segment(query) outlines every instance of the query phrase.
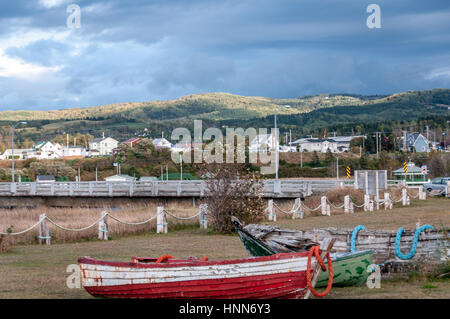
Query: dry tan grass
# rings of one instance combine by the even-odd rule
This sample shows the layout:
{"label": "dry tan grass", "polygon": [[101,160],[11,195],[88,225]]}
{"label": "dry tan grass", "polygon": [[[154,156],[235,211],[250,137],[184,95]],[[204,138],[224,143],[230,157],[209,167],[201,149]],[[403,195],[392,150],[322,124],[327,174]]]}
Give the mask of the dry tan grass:
{"label": "dry tan grass", "polygon": [[353,214],[344,214],[343,212],[335,213],[331,212],[331,216],[322,216],[319,212],[316,216],[306,215],[304,219],[297,219],[283,218],[280,213],[277,214],[278,220],[276,224],[283,228],[300,229],[302,230],[326,227],[352,228],[358,225],[363,225],[370,229],[377,229],[396,230],[400,227],[407,229],[415,228],[416,223],[432,225],[436,227],[442,227],[440,226],[450,227],[450,199],[442,198],[429,198],[425,201],[417,200],[412,200],[410,206],[403,206],[399,203],[395,204],[393,210],[386,210],[382,209],[371,212],[358,211]]}
{"label": "dry tan grass", "polygon": [[[114,209],[106,207],[102,209],[83,208],[44,208],[26,209],[0,210],[0,231],[5,233],[9,227],[14,232],[19,232],[26,229],[38,222],[40,214],[44,213],[52,220],[64,227],[69,228],[78,229],[91,225],[100,218],[102,210],[105,210],[112,215],[125,222],[138,222],[146,220],[156,215],[157,208],[157,204],[153,204],[128,205]],[[96,225],[89,229],[78,232],[63,230],[55,226],[47,221],[52,239],[52,242],[69,242],[93,239],[97,238],[98,234],[98,226]],[[156,227],[156,219],[142,225],[126,225],[118,222],[108,217],[109,232],[108,235],[113,238],[122,237],[128,235],[154,231]],[[27,244],[37,243],[39,233],[37,225],[34,229],[24,234],[13,236],[5,236],[3,245],[8,244],[8,245],[20,243]],[[178,203],[173,203],[165,206],[165,209],[179,217],[187,217],[192,216],[198,213],[198,208],[182,206]],[[198,218],[185,221],[179,220],[167,215],[169,230],[182,225],[193,225],[199,223]]]}

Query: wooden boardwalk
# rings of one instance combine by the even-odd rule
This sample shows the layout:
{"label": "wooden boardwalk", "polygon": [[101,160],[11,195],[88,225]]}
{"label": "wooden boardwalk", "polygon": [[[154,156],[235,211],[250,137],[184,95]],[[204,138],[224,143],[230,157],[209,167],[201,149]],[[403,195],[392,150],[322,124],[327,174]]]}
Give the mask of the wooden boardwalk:
{"label": "wooden boardwalk", "polygon": [[[205,194],[206,183],[201,180],[191,180],[189,181],[147,181],[125,182],[55,182],[51,183],[41,182],[0,183],[0,197],[97,197],[101,198],[110,197],[203,197]],[[343,181],[335,180],[306,181],[302,180],[279,180],[278,183],[274,180],[264,180],[263,197],[268,198],[294,198],[310,196],[315,193],[320,193],[334,187],[343,186]]]}

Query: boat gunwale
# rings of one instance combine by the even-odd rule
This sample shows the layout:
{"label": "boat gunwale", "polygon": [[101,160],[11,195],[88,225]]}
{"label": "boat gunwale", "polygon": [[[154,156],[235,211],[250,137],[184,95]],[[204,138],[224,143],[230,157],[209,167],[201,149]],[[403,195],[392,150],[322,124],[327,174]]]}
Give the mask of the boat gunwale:
{"label": "boat gunwale", "polygon": [[260,256],[226,260],[214,260],[210,261],[192,260],[185,259],[181,260],[174,260],[167,263],[151,263],[151,264],[131,262],[109,261],[104,261],[89,257],[82,257],[77,260],[79,264],[101,265],[117,267],[138,268],[166,268],[185,267],[214,266],[260,262],[288,259],[304,258],[308,258],[308,252],[286,253],[279,253],[268,256]]}
{"label": "boat gunwale", "polygon": [[[373,255],[373,250],[359,250],[361,251],[349,252],[344,253],[338,252],[336,253],[336,257],[335,259],[331,258],[333,262],[356,258],[359,257],[366,255]],[[343,255],[344,256],[339,256],[339,255]]]}

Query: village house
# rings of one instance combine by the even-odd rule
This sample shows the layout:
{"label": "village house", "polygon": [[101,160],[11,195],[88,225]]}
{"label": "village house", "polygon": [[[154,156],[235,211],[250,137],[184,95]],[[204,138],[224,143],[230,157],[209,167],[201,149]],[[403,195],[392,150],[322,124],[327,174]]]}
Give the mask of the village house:
{"label": "village house", "polygon": [[62,150],[63,148],[61,144],[57,143],[53,143],[49,141],[43,141],[36,143],[33,147],[31,151],[30,151],[25,154],[24,159],[33,158],[40,160],[45,159],[60,159],[62,156]]}
{"label": "village house", "polygon": [[74,159],[83,158],[87,156],[87,153],[86,148],[85,148],[81,146],[72,146],[70,147],[63,147],[62,150],[62,155],[61,157],[65,159]]}
{"label": "village house", "polygon": [[110,182],[132,182],[136,181],[136,178],[128,175],[118,174],[111,176],[105,178],[105,181]]}
{"label": "village house", "polygon": [[346,152],[350,150],[350,144],[353,139],[362,137],[364,136],[335,136],[337,137],[323,138],[303,138],[295,141],[290,145],[298,146],[300,151],[314,152],[314,151],[318,152],[325,153],[329,150],[333,153],[339,153]]}
{"label": "village house", "polygon": [[[96,138],[89,143],[90,156],[94,156],[97,155],[101,156],[105,155],[109,155],[113,154],[113,150],[118,147],[118,141],[110,137],[108,137],[104,138],[104,133],[102,138]],[[98,151],[98,155],[97,152],[92,152],[94,151]]]}
{"label": "village house", "polygon": [[156,138],[152,141],[155,148],[171,148],[172,146],[172,144],[166,139],[162,137],[163,138]]}
{"label": "village house", "polygon": [[178,144],[174,144],[171,148],[172,153],[183,153],[190,152],[192,149],[192,145],[189,143],[181,144],[183,143],[176,143]]}
{"label": "village house", "polygon": [[36,182],[41,183],[54,183],[56,180],[54,175],[39,175],[37,176],[36,177]]}
{"label": "village house", "polygon": [[[31,149],[14,149],[14,158],[20,160],[25,159],[27,154],[33,150]],[[11,160],[12,158],[12,149],[6,149],[5,151],[0,157],[1,160]]]}
{"label": "village house", "polygon": [[132,148],[141,141],[142,141],[142,139],[137,137],[132,137],[134,138],[131,138],[121,143],[126,144],[127,144]]}
{"label": "village house", "polygon": [[279,141],[275,141],[275,137],[274,134],[258,134],[250,143],[249,148],[249,152],[255,152],[268,150],[269,151],[275,149],[280,146],[279,145]]}
{"label": "village house", "polygon": [[411,152],[430,152],[430,144],[428,140],[422,134],[415,132],[417,133],[407,133],[406,136],[406,145],[404,145],[404,141],[405,137],[402,137],[399,144],[399,150],[405,150]]}

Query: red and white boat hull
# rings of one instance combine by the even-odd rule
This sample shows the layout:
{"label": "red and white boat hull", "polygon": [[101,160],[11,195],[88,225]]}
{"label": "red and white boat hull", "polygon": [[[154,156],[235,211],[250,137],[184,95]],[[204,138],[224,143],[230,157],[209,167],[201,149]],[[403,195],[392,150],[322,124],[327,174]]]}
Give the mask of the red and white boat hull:
{"label": "red and white boat hull", "polygon": [[91,294],[95,296],[117,298],[192,298],[196,299],[219,298],[230,298],[234,299],[247,298],[301,298],[306,293],[307,287],[306,277],[307,251],[302,253],[280,254],[270,256],[233,260],[217,261],[173,260],[163,263],[142,263],[110,262],[100,261],[89,258],[82,258],[78,260],[81,270],[83,287]]}

